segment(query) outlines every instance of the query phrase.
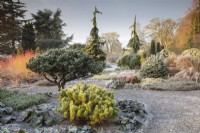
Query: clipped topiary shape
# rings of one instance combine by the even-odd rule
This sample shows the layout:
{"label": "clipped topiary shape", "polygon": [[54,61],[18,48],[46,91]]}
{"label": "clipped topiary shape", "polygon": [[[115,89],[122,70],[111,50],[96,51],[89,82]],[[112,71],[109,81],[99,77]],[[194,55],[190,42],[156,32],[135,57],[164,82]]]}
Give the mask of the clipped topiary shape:
{"label": "clipped topiary shape", "polygon": [[89,85],[85,83],[80,83],[66,89],[63,89],[59,94],[59,99],[60,105],[61,107],[56,111],[59,113],[64,114],[64,116],[72,121],[78,121],[85,122],[90,124],[94,124],[101,123],[106,121],[110,121],[114,119],[118,116],[118,110],[115,106],[114,94],[106,89],[93,85]]}
{"label": "clipped topiary shape", "polygon": [[60,89],[64,88],[65,83],[67,82],[78,78],[87,76],[89,74],[96,74],[102,71],[103,71],[103,63],[98,62],[93,59],[92,57],[80,50],[76,49],[52,49],[54,50],[50,50],[46,53],[42,54],[30,59],[28,65],[27,63],[27,68],[37,73],[41,74],[49,81],[56,84],[59,88]]}
{"label": "clipped topiary shape", "polygon": [[168,76],[168,72],[167,67],[163,62],[163,61],[157,58],[155,57],[157,56],[152,56],[150,57],[143,63],[141,68],[140,73],[143,78],[166,78]]}

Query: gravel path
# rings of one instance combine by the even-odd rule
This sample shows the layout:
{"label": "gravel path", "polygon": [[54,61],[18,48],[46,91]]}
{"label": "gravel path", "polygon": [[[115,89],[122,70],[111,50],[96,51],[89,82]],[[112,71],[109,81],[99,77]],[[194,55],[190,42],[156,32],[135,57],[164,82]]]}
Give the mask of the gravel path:
{"label": "gravel path", "polygon": [[[120,100],[121,99],[133,99],[145,104],[148,112],[148,117],[149,117],[142,129],[137,132],[140,133],[200,133],[200,91],[183,91],[185,92],[177,91],[154,91],[148,90],[132,89],[130,90],[114,90],[115,95],[116,99]],[[30,93],[34,93],[41,92],[41,93],[48,92],[57,93],[57,87],[53,86],[54,87],[44,87],[28,86],[24,86],[23,90]],[[101,86],[105,86],[105,81],[94,81],[87,79],[86,82],[96,84]],[[65,86],[72,85],[76,82],[82,82],[78,80],[79,81],[73,81],[66,84],[68,85]]]}
{"label": "gravel path", "polygon": [[161,91],[141,90],[138,89],[134,90],[119,90],[115,91],[116,97],[120,99],[133,99],[145,104],[149,113],[149,119],[146,124],[141,131],[138,132],[143,133],[200,133],[200,91],[180,92]]}

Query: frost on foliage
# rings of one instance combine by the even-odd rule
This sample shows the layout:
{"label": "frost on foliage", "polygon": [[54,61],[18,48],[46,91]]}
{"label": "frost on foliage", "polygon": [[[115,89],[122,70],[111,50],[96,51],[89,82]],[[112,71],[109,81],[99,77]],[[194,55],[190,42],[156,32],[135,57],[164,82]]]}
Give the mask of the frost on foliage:
{"label": "frost on foliage", "polygon": [[80,83],[73,86],[63,90],[59,93],[59,98],[60,106],[61,106],[57,111],[62,114],[71,121],[78,121],[85,122],[91,124],[95,124],[110,121],[116,118],[118,114],[118,110],[115,106],[114,94],[106,89],[93,85],[89,85],[84,83]]}
{"label": "frost on foliage", "polygon": [[157,56],[152,56],[150,57],[143,63],[140,71],[141,77],[146,78],[166,78],[168,76],[168,72],[167,67],[163,62],[163,61],[157,58],[155,57]]}
{"label": "frost on foliage", "polygon": [[103,69],[103,63],[95,61],[92,57],[80,50],[74,49],[53,49],[55,50],[50,50],[46,53],[42,54],[30,59],[28,65],[27,63],[27,68],[37,73],[41,74],[49,81],[56,84],[60,88],[58,89],[64,88],[65,83],[72,80],[82,77],[88,76],[90,74],[96,74],[102,71]]}

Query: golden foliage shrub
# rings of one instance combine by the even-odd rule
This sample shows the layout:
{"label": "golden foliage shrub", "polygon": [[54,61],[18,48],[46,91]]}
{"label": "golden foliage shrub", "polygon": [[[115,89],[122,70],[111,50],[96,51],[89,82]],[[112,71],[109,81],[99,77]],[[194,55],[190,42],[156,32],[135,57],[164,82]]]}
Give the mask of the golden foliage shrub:
{"label": "golden foliage shrub", "polygon": [[85,122],[91,124],[97,124],[115,119],[118,115],[119,110],[115,106],[114,94],[106,89],[93,85],[89,85],[84,83],[80,83],[66,89],[61,90],[59,94],[59,99],[60,105],[61,107],[56,111],[61,114],[62,114],[71,121],[78,122],[78,121]]}
{"label": "golden foliage shrub", "polygon": [[4,61],[0,62],[0,69],[1,77],[5,78],[12,82],[13,84],[17,84],[22,82],[24,81],[28,81],[32,79],[32,78],[36,76],[37,75],[26,68],[26,65],[31,57],[35,57],[35,55],[32,51],[28,51],[23,54],[17,55],[15,55]]}

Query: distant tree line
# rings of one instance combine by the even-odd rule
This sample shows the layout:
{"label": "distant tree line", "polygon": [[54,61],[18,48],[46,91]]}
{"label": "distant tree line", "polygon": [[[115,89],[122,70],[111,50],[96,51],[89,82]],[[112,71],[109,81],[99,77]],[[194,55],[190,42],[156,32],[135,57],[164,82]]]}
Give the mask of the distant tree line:
{"label": "distant tree line", "polygon": [[34,14],[32,14],[32,19],[28,20],[25,20],[24,17],[26,11],[25,7],[25,3],[20,2],[20,0],[1,0],[0,3],[0,54],[11,54],[16,53],[18,47],[18,49],[23,49],[23,51],[30,50],[35,50],[37,46],[38,47],[43,50],[49,49],[52,48],[59,48],[67,46],[72,39],[73,39],[73,35],[66,37],[66,36],[63,31],[63,27],[66,26],[66,25],[61,18],[61,11],[62,10],[58,9],[54,12],[48,9],[40,10]]}

